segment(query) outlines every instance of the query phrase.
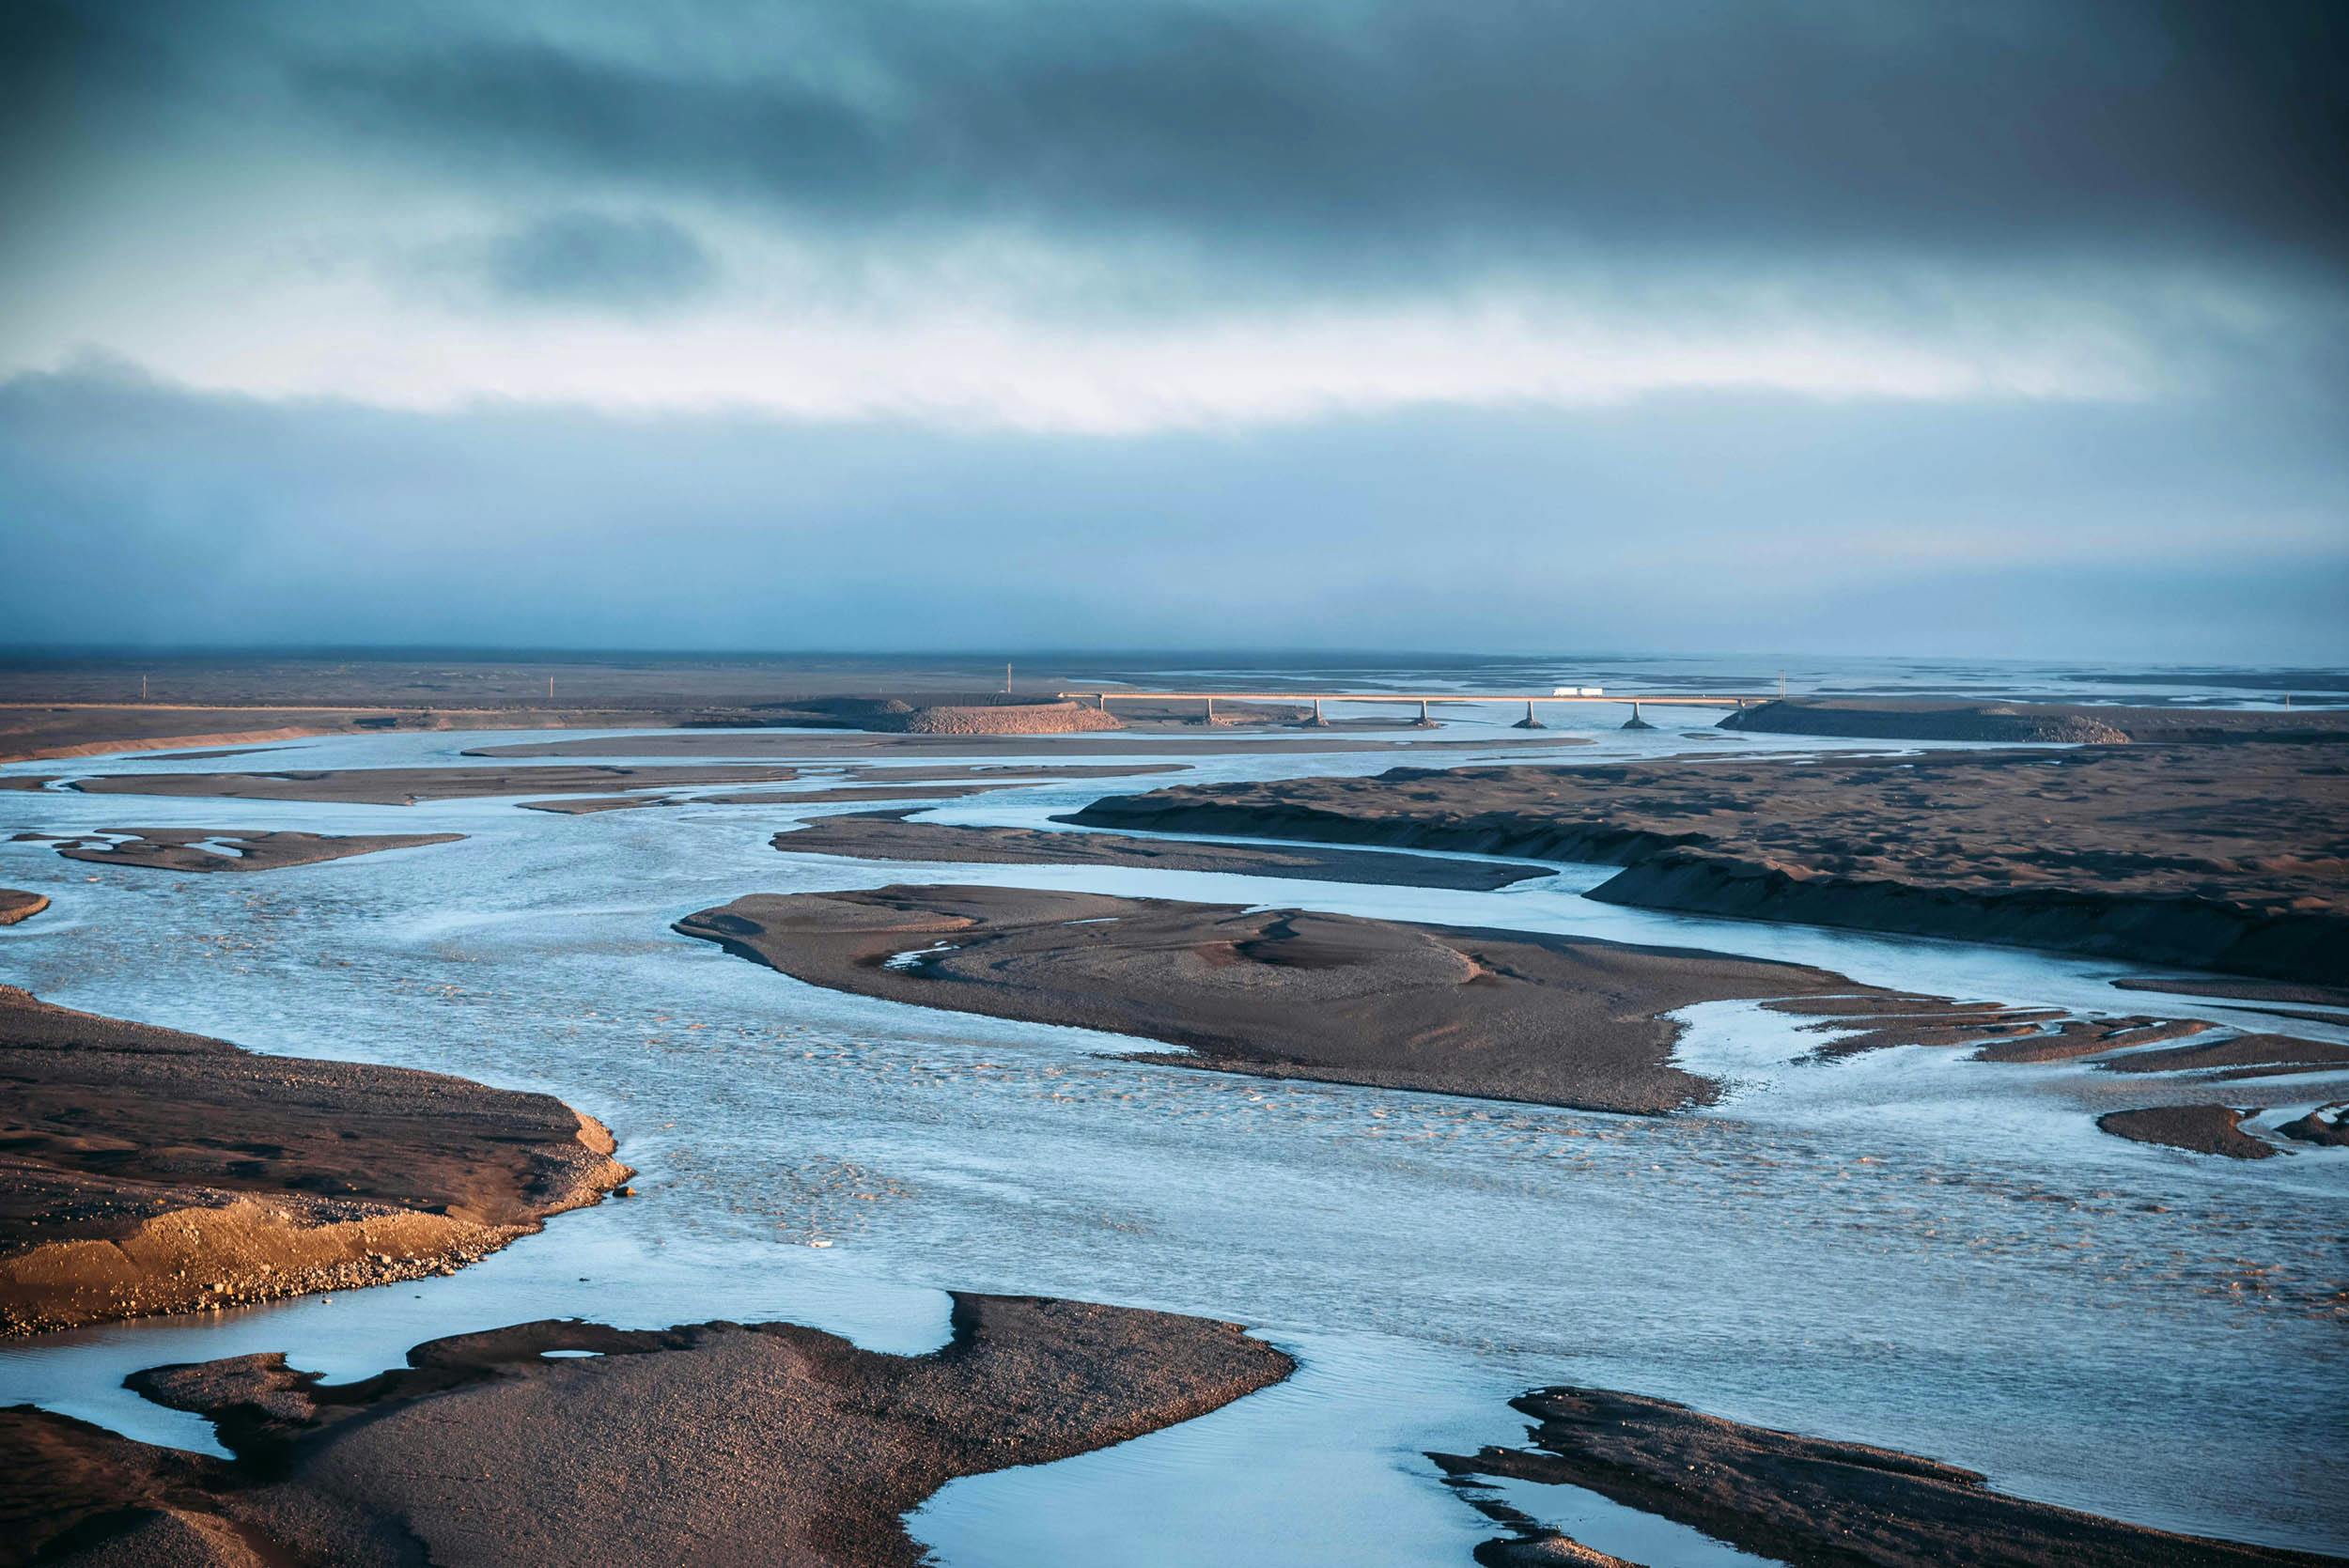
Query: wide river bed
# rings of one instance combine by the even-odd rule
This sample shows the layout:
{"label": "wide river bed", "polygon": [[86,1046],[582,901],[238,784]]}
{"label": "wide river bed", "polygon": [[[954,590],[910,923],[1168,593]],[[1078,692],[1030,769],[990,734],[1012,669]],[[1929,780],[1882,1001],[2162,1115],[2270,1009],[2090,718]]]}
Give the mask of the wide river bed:
{"label": "wide river bed", "polygon": [[[925,867],[780,855],[769,835],[821,808],[692,806],[566,817],[485,800],[366,808],[45,792],[0,793],[8,831],[152,827],[467,833],[463,843],[239,877],[91,867],[28,842],[0,846],[0,883],[50,893],[55,909],[0,936],[0,978],[71,1006],[225,1036],[255,1049],[395,1063],[557,1094],[612,1126],[639,1187],[453,1277],[261,1309],[55,1335],[0,1346],[0,1403],[32,1400],[155,1440],[209,1447],[209,1428],[119,1389],[136,1367],[268,1349],[338,1379],[378,1371],[423,1338],[567,1314],[644,1327],[721,1317],[809,1322],[880,1349],[922,1350],[944,1334],[944,1288],[1076,1296],[1237,1319],[1300,1357],[1295,1378],[1202,1420],[1077,1460],[953,1483],[911,1521],[943,1563],[1460,1563],[1493,1529],[1423,1456],[1522,1437],[1505,1400],[1535,1383],[1579,1382],[1675,1398],[1731,1418],[1905,1449],[1984,1470],[2000,1488],[2146,1524],[2280,1545],[2348,1551],[2341,1152],[2233,1163],[2130,1143],[2095,1131],[2092,1111],[2178,1096],[2175,1086],[1910,1048],[1815,1065],[1798,1021],[1734,1003],[1692,1009],[1684,1059],[1738,1087],[1707,1112],[1650,1120],[1121,1063],[1133,1042],[815,990],[668,930],[677,917],[747,893],[951,879],[1268,904],[1695,945],[1823,964],[1865,981],[1982,998],[2247,1021],[2218,1002],[2111,991],[2116,967],[2000,949],[1655,915],[1583,900],[1604,867],[1482,893],[1096,868]],[[1076,782],[951,802],[941,818],[1036,824],[1098,795],[1178,781],[1352,771],[1474,753],[1184,756],[1190,775]],[[466,746],[542,737],[436,735],[321,740],[198,765],[149,757],[9,767],[14,773],[452,764]],[[1819,743],[1685,738],[1679,722],[1648,736],[1609,733],[1562,761],[1690,751],[1820,750]],[[1553,1505],[1592,1545],[1683,1560],[1579,1493]],[[2349,1094],[2338,1079],[2295,1080],[2301,1103]],[[1512,1487],[1509,1500],[1538,1514],[1543,1488]]]}

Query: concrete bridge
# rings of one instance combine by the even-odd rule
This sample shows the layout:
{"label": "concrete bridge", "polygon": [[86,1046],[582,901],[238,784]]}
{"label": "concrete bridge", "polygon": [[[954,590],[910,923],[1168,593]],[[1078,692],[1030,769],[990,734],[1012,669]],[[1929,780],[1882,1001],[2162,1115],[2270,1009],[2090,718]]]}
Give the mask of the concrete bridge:
{"label": "concrete bridge", "polygon": [[1663,706],[1737,707],[1772,699],[1765,694],[1570,694],[1514,692],[1166,691],[1102,691],[1056,692],[1061,699],[1094,701],[1102,711],[1110,711],[1112,701],[1129,703],[1203,703],[1206,721],[1215,722],[1217,702],[1297,706],[1311,703],[1312,717],[1301,722],[1308,726],[1327,726],[1323,705],[1344,703],[1418,706],[1417,725],[1433,726],[1432,705],[1524,705],[1525,715],[1514,727],[1541,728],[1536,706],[1555,704],[1609,704],[1630,706],[1631,714],[1626,727],[1648,727],[1639,713],[1642,705]]}

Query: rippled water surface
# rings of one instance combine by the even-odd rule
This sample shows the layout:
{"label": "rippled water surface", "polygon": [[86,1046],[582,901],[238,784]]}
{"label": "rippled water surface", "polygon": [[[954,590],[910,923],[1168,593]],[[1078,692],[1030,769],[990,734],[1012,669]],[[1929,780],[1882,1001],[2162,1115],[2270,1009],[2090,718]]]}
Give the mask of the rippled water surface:
{"label": "rippled water surface", "polygon": [[[245,877],[86,866],[33,843],[0,846],[0,883],[49,892],[55,909],[0,937],[0,975],[62,1003],[226,1036],[257,1049],[397,1063],[555,1093],[614,1126],[643,1196],[581,1212],[456,1277],[240,1312],[54,1336],[0,1349],[0,1401],[32,1399],[155,1439],[203,1447],[206,1428],[118,1389],[137,1366],[268,1348],[338,1378],[372,1373],[424,1338],[531,1317],[575,1314],[641,1327],[721,1317],[808,1321],[889,1351],[939,1343],[947,1288],[1074,1296],[1238,1319],[1301,1358],[1296,1378],[1199,1421],[1070,1462],[956,1482],[913,1517],[945,1563],[1456,1563],[1495,1530],[1423,1456],[1522,1437],[1506,1400],[1532,1384],[1583,1382],[1675,1398],[1733,1418],[1901,1447],[1984,1470],[1999,1487],[2159,1526],[2344,1550],[2342,1217],[2349,1160],[2320,1151],[2243,1165],[2127,1143],[2094,1131],[2092,1111],[2152,1098],[2148,1087],[2073,1066],[2006,1067],[1913,1048],[1818,1064],[1797,1021],[1733,1002],[1689,1009],[1685,1058],[1738,1088],[1708,1112],[1657,1121],[1122,1063],[1133,1042],[821,992],[669,931],[672,920],[744,893],[944,878],[1252,902],[1700,945],[1828,965],[1865,981],[2008,1001],[2146,1011],[2150,998],[2109,990],[2112,967],[1997,949],[1663,916],[1587,902],[1598,867],[1484,893],[1112,869],[908,866],[780,855],[767,843],[791,808],[692,806],[567,817],[474,800],[386,809],[42,793],[0,795],[9,830],[182,827],[466,832],[463,843]],[[210,768],[417,765],[494,737],[439,735],[323,740]],[[942,818],[1030,823],[1145,780],[1077,783],[952,802]],[[1395,756],[1181,757],[1207,778],[1379,769]],[[1628,737],[1570,758],[1691,749],[1677,728]],[[2165,998],[2162,1011],[2231,1020],[2222,1002]],[[151,758],[75,767],[163,771],[189,765]],[[2344,1093],[2339,1079],[2295,1081],[2305,1101]]]}

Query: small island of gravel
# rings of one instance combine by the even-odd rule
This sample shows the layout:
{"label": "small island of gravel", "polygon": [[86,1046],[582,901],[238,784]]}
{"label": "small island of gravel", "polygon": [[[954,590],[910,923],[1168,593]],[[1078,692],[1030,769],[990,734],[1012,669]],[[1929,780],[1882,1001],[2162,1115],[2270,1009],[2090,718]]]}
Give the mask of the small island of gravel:
{"label": "small island of gravel", "polygon": [[23,890],[0,888],[0,926],[14,925],[41,912],[50,907],[50,899],[44,895]]}
{"label": "small island of gravel", "polygon": [[2277,1147],[2240,1130],[2248,1111],[2216,1104],[2188,1104],[2116,1111],[2098,1116],[2097,1125],[2105,1132],[2134,1141],[2163,1145],[2193,1153],[2242,1159],[2258,1159],[2275,1157],[2280,1152]]}

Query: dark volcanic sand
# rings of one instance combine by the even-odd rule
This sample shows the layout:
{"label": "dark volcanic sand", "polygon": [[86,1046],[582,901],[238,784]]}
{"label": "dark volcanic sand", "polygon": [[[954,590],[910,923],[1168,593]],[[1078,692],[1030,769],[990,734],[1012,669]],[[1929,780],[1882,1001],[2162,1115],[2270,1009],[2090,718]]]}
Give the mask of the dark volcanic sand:
{"label": "dark volcanic sand", "polygon": [[381,1066],[252,1055],[226,1042],[54,1007],[16,987],[0,986],[0,1332],[10,1333],[340,1288],[448,1269],[537,1230],[544,1217],[589,1203],[628,1176],[603,1126],[549,1096],[497,1090],[448,1076]]}
{"label": "dark volcanic sand", "polygon": [[427,800],[552,795],[639,787],[744,784],[789,782],[800,775],[795,768],[753,765],[692,767],[558,766],[506,769],[459,767],[234,773],[97,775],[74,780],[70,787],[86,793],[403,805]]}
{"label": "dark volcanic sand", "polygon": [[[1714,1098],[1717,1086],[1670,1064],[1679,1025],[1658,1015],[1699,1001],[1858,989],[1821,970],[1703,953],[1544,935],[1417,925],[1301,911],[1003,888],[901,886],[840,893],[751,896],[687,917],[677,927],[815,985],[926,1006],[1100,1030],[1182,1045],[1198,1053],[1139,1058],[1179,1065],[1654,1114]],[[892,955],[940,948],[909,968],[883,967]]]}
{"label": "dark volcanic sand", "polygon": [[1773,701],[1744,708],[1721,720],[1719,729],[1863,738],[2108,744],[2145,742],[2219,744],[2251,741],[2303,742],[2349,739],[2349,709],[2318,710],[2227,709],[2007,703],[1940,699],[1807,698]]}
{"label": "dark volcanic sand", "polygon": [[[84,837],[58,837],[58,853],[65,858],[89,862],[188,872],[254,872],[314,863],[390,850],[460,841],[466,835],[452,833],[389,835],[320,835],[297,831],[239,832],[225,830],[117,829],[103,831],[132,835],[120,842]],[[214,841],[237,849],[234,855],[219,854],[194,846]]]}
{"label": "dark volcanic sand", "polygon": [[2134,1141],[2161,1144],[2197,1153],[2241,1158],[2266,1158],[2279,1152],[2265,1141],[2240,1131],[2240,1123],[2248,1112],[2214,1104],[2160,1107],[2112,1112],[2098,1117],[2097,1126],[2105,1131]]}
{"label": "dark volcanic sand", "polygon": [[13,925],[39,913],[50,906],[50,900],[44,895],[23,890],[0,888],[0,926]]}
{"label": "dark volcanic sand", "polygon": [[[2329,1563],[2339,1560],[2173,1534],[1993,1493],[1978,1473],[1898,1452],[1723,1421],[1671,1402],[1593,1389],[1551,1388],[1513,1400],[1511,1406],[1534,1421],[1528,1449],[1487,1447],[1473,1456],[1434,1454],[1436,1463],[1455,1478],[1502,1477],[1584,1488],[1626,1506],[1671,1519],[1758,1556],[1812,1568],[2221,1568],[2227,1565]],[[1480,1549],[1478,1561],[1515,1568],[1579,1560],[1543,1544],[1561,1540],[1518,1518],[1518,1536]]]}
{"label": "dark volcanic sand", "polygon": [[909,821],[910,810],[832,815],[775,837],[774,847],[787,853],[821,854],[870,860],[934,862],[1112,865],[1391,885],[1489,890],[1549,874],[1547,867],[1372,851],[1151,840],[1117,835]]}
{"label": "dark volcanic sand", "polygon": [[[428,1343],[410,1353],[411,1368],[354,1385],[324,1389],[269,1356],[140,1374],[141,1390],[165,1403],[215,1415],[240,1462],[228,1465],[140,1445],[21,1406],[0,1417],[0,1564],[30,1561],[45,1537],[75,1529],[54,1560],[91,1565],[133,1560],[106,1555],[102,1544],[177,1545],[163,1560],[199,1568],[250,1568],[284,1561],[409,1568],[415,1563],[819,1565],[825,1568],[911,1568],[922,1557],[900,1518],[952,1478],[1067,1457],[1194,1418],[1286,1376],[1294,1362],[1228,1323],[1058,1300],[957,1295],[950,1344],[920,1358],[875,1354],[804,1327],[713,1323],[650,1332],[548,1321]],[[594,1350],[594,1358],[545,1360],[549,1349]]]}
{"label": "dark volcanic sand", "polygon": [[1390,770],[1377,777],[1186,786],[1096,801],[1070,820],[1100,827],[1387,845],[1620,863],[1626,868],[1591,896],[1646,907],[2059,949],[2328,985],[2349,976],[2349,744],[2285,747],[2130,747],[1859,758],[1703,760],[1669,764]]}

